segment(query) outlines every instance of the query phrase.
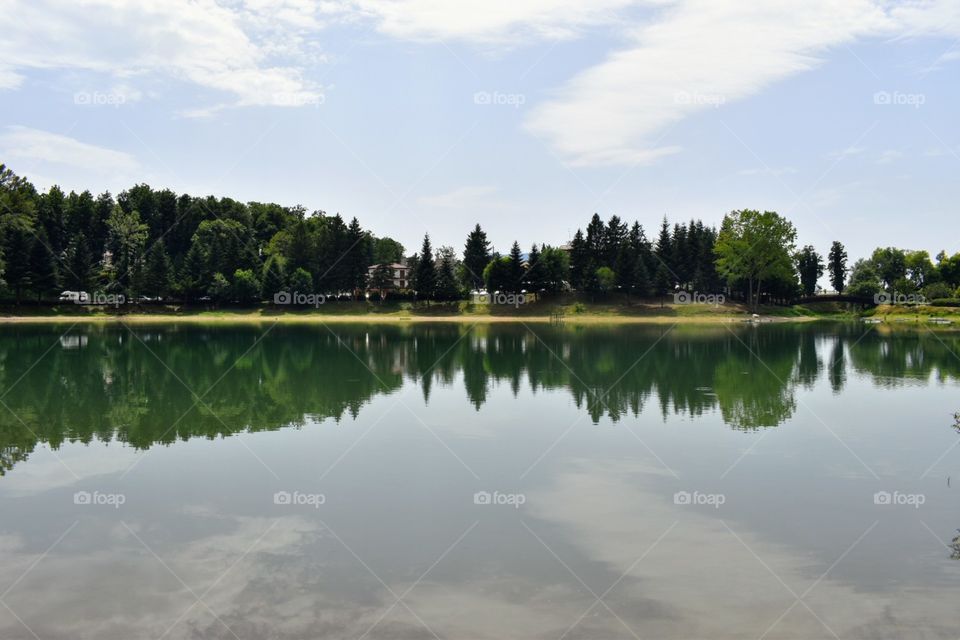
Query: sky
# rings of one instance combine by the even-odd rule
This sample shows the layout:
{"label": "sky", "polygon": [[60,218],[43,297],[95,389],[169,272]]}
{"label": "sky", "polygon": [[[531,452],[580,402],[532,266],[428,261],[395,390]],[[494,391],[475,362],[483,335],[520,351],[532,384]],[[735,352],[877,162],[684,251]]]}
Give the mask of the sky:
{"label": "sky", "polygon": [[0,161],[39,186],[116,193],[139,182],[192,194],[271,202],[357,217],[366,229],[400,240],[412,254],[427,231],[435,244],[462,248],[467,232],[479,221],[498,250],[506,252],[512,242],[562,244],[595,213],[640,221],[652,237],[664,214],[673,222],[697,217],[718,226],[725,212],[746,208],[778,211],[796,224],[799,243],[826,253],[832,240],[844,241],[852,259],[866,255],[876,246],[960,252],[960,0],[590,0],[70,0],[0,0]]}

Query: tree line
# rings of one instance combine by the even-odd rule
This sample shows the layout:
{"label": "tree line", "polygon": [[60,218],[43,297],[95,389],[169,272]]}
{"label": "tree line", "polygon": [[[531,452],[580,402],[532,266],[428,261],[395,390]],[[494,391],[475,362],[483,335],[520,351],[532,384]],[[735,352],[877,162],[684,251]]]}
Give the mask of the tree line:
{"label": "tree line", "polygon": [[[849,268],[845,247],[836,240],[825,257],[809,244],[797,250],[795,226],[776,212],[732,211],[716,229],[699,220],[670,224],[665,216],[652,239],[638,220],[630,223],[615,215],[605,222],[596,213],[563,248],[534,243],[526,254],[516,241],[505,256],[494,250],[479,223],[469,232],[462,253],[448,246],[434,247],[426,234],[419,252],[407,257],[402,243],[364,229],[359,221],[295,206],[180,194],[139,184],[119,194],[65,193],[56,185],[44,193],[0,163],[0,285],[7,300],[51,300],[60,290],[104,292],[133,297],[256,304],[285,290],[356,299],[371,291],[383,296],[408,296],[423,300],[458,300],[473,291],[555,293],[572,289],[596,297],[616,292],[641,298],[666,295],[679,290],[724,294],[756,306],[764,302],[788,302],[816,293],[818,281],[826,272],[835,291],[865,297],[881,292],[918,293],[929,299],[960,297],[960,254],[938,253],[935,264],[927,252],[881,247]],[[411,274],[404,291],[397,291],[392,263],[405,263]]]}

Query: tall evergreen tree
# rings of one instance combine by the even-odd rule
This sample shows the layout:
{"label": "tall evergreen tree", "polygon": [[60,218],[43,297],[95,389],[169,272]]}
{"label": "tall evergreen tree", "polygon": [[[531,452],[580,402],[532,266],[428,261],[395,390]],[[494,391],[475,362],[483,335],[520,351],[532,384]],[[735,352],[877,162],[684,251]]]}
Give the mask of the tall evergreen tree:
{"label": "tall evergreen tree", "polygon": [[838,241],[833,241],[828,255],[830,278],[831,284],[838,293],[842,294],[845,288],[847,269],[847,260],[848,256],[843,244]]}
{"label": "tall evergreen tree", "polygon": [[159,240],[148,250],[146,262],[143,268],[143,275],[141,279],[141,292],[152,297],[167,297],[170,291],[172,276],[172,266],[163,241]]}
{"label": "tall evergreen tree", "polygon": [[468,235],[465,246],[463,263],[464,285],[475,290],[483,288],[483,272],[490,261],[490,246],[485,233],[477,223],[475,227]]}
{"label": "tall evergreen tree", "polygon": [[525,273],[522,255],[519,243],[515,241],[511,247],[509,258],[510,262],[509,267],[510,290],[514,292],[520,292],[523,287],[523,282]]}
{"label": "tall evergreen tree", "polygon": [[20,215],[13,215],[3,220],[3,235],[5,271],[4,278],[8,287],[14,292],[17,305],[21,301],[23,292],[30,288],[30,257],[34,237],[30,222]]}
{"label": "tall evergreen tree", "polygon": [[63,271],[62,275],[65,287],[69,290],[82,291],[88,291],[92,285],[92,275],[93,261],[88,242],[83,233],[78,233],[71,241],[66,253],[66,267]]}
{"label": "tall evergreen tree", "polygon": [[436,280],[435,297],[440,300],[454,300],[460,297],[460,291],[457,283],[456,274],[456,260],[454,250],[450,247],[441,247],[438,251],[438,256],[436,262]]}
{"label": "tall evergreen tree", "polygon": [[436,269],[429,234],[425,234],[419,257],[414,274],[414,288],[417,294],[418,298],[429,300],[434,296],[436,288]]}
{"label": "tall evergreen tree", "polygon": [[541,251],[534,242],[528,257],[528,268],[524,278],[526,285],[526,289],[538,296],[540,291],[547,287],[547,283],[546,266],[542,258]]}
{"label": "tall evergreen tree", "polygon": [[270,256],[264,264],[261,276],[261,289],[260,293],[263,300],[272,300],[276,294],[284,290],[285,277],[283,265],[278,256]]}
{"label": "tall evergreen tree", "polygon": [[30,287],[37,297],[38,302],[56,292],[58,286],[59,278],[54,256],[42,233],[34,240],[30,255]]}
{"label": "tall evergreen tree", "polygon": [[588,248],[582,231],[578,229],[571,243],[570,258],[570,276],[571,286],[575,289],[579,290],[584,289],[587,281],[587,274],[590,265]]}

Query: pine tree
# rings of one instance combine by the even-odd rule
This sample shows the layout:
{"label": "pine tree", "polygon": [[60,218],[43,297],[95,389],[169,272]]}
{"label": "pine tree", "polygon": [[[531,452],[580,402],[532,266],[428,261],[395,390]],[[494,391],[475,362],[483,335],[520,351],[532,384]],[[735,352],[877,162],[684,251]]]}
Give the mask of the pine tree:
{"label": "pine tree", "polygon": [[454,300],[460,297],[460,291],[458,287],[455,270],[456,266],[455,261],[455,255],[453,249],[449,247],[442,247],[438,252],[438,257],[436,269],[437,277],[435,291],[435,297],[440,300]]}
{"label": "pine tree", "polygon": [[510,262],[509,267],[509,286],[511,291],[519,293],[522,289],[525,272],[521,250],[518,242],[515,241],[511,247],[509,258]]}
{"label": "pine tree", "polygon": [[262,270],[261,279],[261,298],[265,300],[273,300],[275,295],[283,291],[284,287],[285,277],[283,265],[277,256],[270,256],[265,263]]}
{"label": "pine tree", "polygon": [[59,279],[54,257],[42,233],[34,241],[31,249],[29,266],[30,270],[30,286],[40,302],[44,295],[48,295],[56,291]]}
{"label": "pine tree", "polygon": [[585,239],[582,231],[578,229],[571,243],[570,260],[570,276],[571,284],[574,289],[581,290],[585,287],[587,279],[587,274],[589,267],[589,254]]}
{"label": "pine tree", "polygon": [[671,266],[670,262],[672,258],[672,247],[669,223],[664,215],[654,252],[668,270]]}
{"label": "pine tree", "polygon": [[524,278],[527,290],[532,292],[538,297],[541,290],[545,289],[547,285],[546,266],[542,261],[542,256],[541,251],[534,242],[528,257],[528,268]]}
{"label": "pine tree", "polygon": [[198,243],[192,243],[185,257],[181,272],[179,289],[188,301],[205,294],[210,279],[210,275],[207,269],[205,256]]}
{"label": "pine tree", "polygon": [[661,297],[661,307],[663,307],[663,299],[671,289],[673,284],[671,275],[665,264],[661,262],[658,267],[654,277],[654,286],[655,294]]}
{"label": "pine tree", "polygon": [[168,296],[171,285],[172,269],[170,260],[162,240],[155,243],[148,252],[146,264],[143,269],[143,275],[141,280],[142,286],[141,291],[145,294],[161,298]]}
{"label": "pine tree", "polygon": [[414,275],[414,288],[417,294],[418,298],[429,300],[434,296],[436,288],[436,268],[434,260],[430,241],[429,234],[425,234],[423,243]]}
{"label": "pine tree", "polygon": [[67,266],[64,270],[63,276],[66,288],[70,290],[83,291],[88,291],[91,285],[93,260],[86,237],[81,233],[72,240],[66,254]]}
{"label": "pine tree", "polygon": [[589,278],[598,267],[603,266],[604,241],[606,234],[606,228],[599,215],[595,213],[592,218],[586,229],[586,240],[588,260],[588,267],[585,273]]}
{"label": "pine tree", "polygon": [[24,290],[28,289],[30,285],[30,259],[33,237],[28,221],[20,216],[11,216],[6,221],[3,238],[4,249],[3,254],[6,268],[4,276],[8,287],[14,291],[17,305],[19,304]]}
{"label": "pine tree", "polygon": [[483,272],[490,261],[490,245],[485,234],[478,223],[467,237],[465,246],[463,263],[464,285],[472,289],[477,290],[483,287]]}

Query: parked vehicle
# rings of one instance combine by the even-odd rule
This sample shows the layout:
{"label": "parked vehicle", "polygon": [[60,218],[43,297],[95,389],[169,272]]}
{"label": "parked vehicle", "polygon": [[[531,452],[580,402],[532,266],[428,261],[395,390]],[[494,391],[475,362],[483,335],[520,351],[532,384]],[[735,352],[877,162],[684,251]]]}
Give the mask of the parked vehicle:
{"label": "parked vehicle", "polygon": [[90,297],[88,292],[82,291],[62,291],[58,299],[61,302],[71,302],[75,304],[86,304],[90,303]]}

